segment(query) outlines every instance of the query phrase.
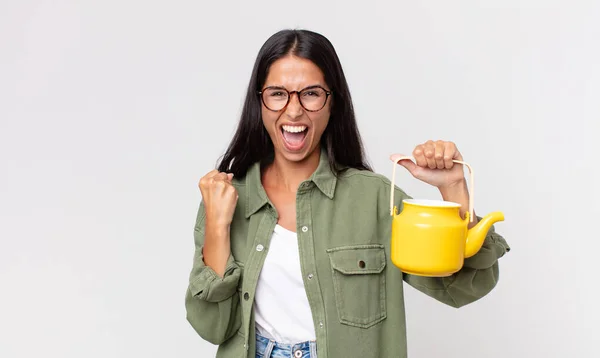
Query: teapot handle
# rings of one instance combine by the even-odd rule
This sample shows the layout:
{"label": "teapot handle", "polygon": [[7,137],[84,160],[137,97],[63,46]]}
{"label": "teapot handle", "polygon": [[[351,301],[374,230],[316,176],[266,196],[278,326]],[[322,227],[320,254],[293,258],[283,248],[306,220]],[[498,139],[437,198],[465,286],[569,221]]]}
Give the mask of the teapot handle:
{"label": "teapot handle", "polygon": [[[470,180],[469,197],[469,219],[472,223],[474,212],[474,174],[472,169],[470,165],[463,161],[453,160],[453,162],[467,166],[470,175],[469,182]],[[399,161],[407,159],[413,161],[416,165],[416,161],[413,157],[407,156],[399,156],[394,159],[392,178],[391,184],[390,205],[390,215],[393,216],[394,214],[394,187],[395,183],[396,167]]]}

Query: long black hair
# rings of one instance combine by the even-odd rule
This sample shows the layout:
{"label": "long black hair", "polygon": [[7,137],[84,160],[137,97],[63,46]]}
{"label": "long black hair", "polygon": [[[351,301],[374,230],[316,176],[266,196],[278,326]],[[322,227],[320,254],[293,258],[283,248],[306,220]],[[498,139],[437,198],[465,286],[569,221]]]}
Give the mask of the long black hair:
{"label": "long black hair", "polygon": [[273,144],[262,122],[260,91],[266,80],[269,69],[273,62],[287,55],[292,55],[309,60],[316,64],[324,74],[325,81],[333,93],[333,101],[329,123],[321,138],[321,145],[327,150],[330,167],[337,176],[345,168],[353,168],[372,171],[366,159],[362,142],[357,125],[349,88],[338,57],[333,45],[323,35],[307,30],[283,30],[274,34],[264,43],[257,56],[248,87],[245,101],[236,133],[217,167],[219,171],[232,173],[239,178],[244,176],[251,165],[258,161],[265,162],[273,159],[274,153]]}

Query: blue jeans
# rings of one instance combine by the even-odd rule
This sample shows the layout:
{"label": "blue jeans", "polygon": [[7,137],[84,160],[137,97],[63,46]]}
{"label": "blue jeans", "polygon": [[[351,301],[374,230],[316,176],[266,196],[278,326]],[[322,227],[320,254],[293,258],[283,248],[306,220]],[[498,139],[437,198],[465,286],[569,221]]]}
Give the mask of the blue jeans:
{"label": "blue jeans", "polygon": [[315,341],[307,341],[292,345],[279,343],[262,336],[256,332],[256,358],[317,358],[317,350]]}

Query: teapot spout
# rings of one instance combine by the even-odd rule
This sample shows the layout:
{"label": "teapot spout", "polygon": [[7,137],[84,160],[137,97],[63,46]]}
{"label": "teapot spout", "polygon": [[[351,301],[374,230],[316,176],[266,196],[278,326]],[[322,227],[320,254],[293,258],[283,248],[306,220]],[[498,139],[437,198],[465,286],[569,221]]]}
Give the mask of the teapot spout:
{"label": "teapot spout", "polygon": [[464,257],[466,258],[470,257],[474,255],[480,250],[482,245],[489,230],[494,223],[504,220],[504,216],[502,212],[492,212],[481,219],[475,226],[468,230],[467,235],[467,239],[465,247],[465,253]]}

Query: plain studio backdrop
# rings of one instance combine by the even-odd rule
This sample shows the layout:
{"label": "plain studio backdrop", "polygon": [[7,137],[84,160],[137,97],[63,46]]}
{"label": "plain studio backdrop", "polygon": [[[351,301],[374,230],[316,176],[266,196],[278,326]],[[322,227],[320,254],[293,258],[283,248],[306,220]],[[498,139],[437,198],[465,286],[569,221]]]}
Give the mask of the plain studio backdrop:
{"label": "plain studio backdrop", "polygon": [[[369,158],[378,172],[391,177],[390,153],[410,153],[414,146],[429,139],[453,140],[475,172],[475,209],[479,215],[498,210],[507,218],[495,226],[513,248],[500,262],[500,282],[486,298],[460,309],[450,308],[406,286],[409,357],[564,357],[591,356],[598,343],[598,239],[596,227],[598,220],[598,121],[600,117],[600,9],[598,2],[552,1],[312,1],[290,2],[256,1],[4,1],[0,10],[0,357],[213,357],[217,347],[203,341],[186,321],[184,300],[193,253],[193,227],[200,196],[196,182],[212,168],[233,134],[255,57],[264,40],[282,28],[305,28],[321,32],[334,43],[346,72]],[[396,183],[416,198],[440,198],[436,189],[414,179],[400,166]]]}

